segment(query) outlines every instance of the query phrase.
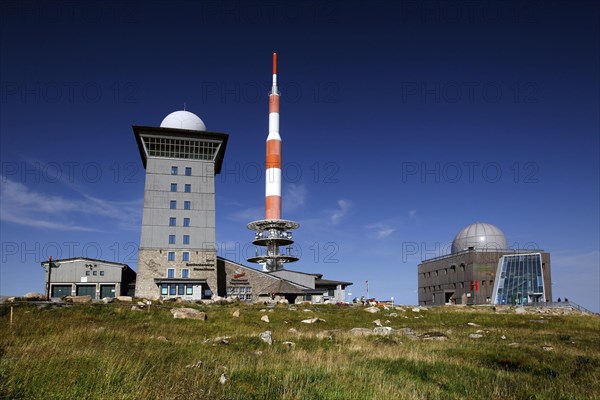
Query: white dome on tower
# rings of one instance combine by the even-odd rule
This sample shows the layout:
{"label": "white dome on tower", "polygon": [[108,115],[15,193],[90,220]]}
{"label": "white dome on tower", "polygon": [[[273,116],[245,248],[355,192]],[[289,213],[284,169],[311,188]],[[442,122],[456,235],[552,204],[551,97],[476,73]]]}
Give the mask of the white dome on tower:
{"label": "white dome on tower", "polygon": [[170,114],[164,118],[159,127],[167,128],[184,129],[189,130],[202,131],[206,131],[206,127],[203,121],[196,115],[188,111],[180,110],[181,111],[176,111]]}
{"label": "white dome on tower", "polygon": [[463,228],[455,237],[452,243],[452,254],[472,248],[476,250],[490,251],[503,249],[501,250],[508,249],[508,242],[503,232],[497,227],[491,224],[479,222],[477,222]]}

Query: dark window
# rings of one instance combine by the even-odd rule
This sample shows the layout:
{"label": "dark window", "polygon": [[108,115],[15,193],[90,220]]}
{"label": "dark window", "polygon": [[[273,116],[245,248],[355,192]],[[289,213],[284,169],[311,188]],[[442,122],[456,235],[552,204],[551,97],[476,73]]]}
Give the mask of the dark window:
{"label": "dark window", "polygon": [[97,276],[97,271],[93,271],[93,276]]}
{"label": "dark window", "polygon": [[99,271],[100,276],[104,276],[104,271]]}
{"label": "dark window", "polygon": [[169,294],[172,295],[176,295],[177,284],[176,286],[176,284],[173,284],[169,285]]}
{"label": "dark window", "polygon": [[171,268],[169,268],[167,272],[167,277],[170,279],[174,278],[175,273],[175,269]]}
{"label": "dark window", "polygon": [[182,261],[189,261],[189,252],[183,252],[182,257]]}
{"label": "dark window", "polygon": [[88,276],[90,276],[90,271],[85,271],[85,275]]}
{"label": "dark window", "polygon": [[176,226],[176,217],[170,217],[169,222],[169,226]]}
{"label": "dark window", "polygon": [[172,166],[171,169],[171,174],[174,175],[178,175],[178,167],[176,166]]}
{"label": "dark window", "polygon": [[189,201],[184,201],[184,209],[186,210],[190,210],[191,208],[191,202]]}
{"label": "dark window", "polygon": [[182,269],[182,277],[183,279],[187,279],[189,276],[189,269]]}
{"label": "dark window", "polygon": [[175,200],[171,200],[170,203],[170,209],[176,209],[177,207],[177,201]]}
{"label": "dark window", "polygon": [[175,261],[175,252],[169,252],[168,255],[168,261]]}
{"label": "dark window", "polygon": [[184,190],[186,193],[190,193],[191,191],[191,184],[185,184]]}
{"label": "dark window", "polygon": [[189,245],[190,243],[190,236],[188,235],[183,235],[183,244],[185,245]]}
{"label": "dark window", "polygon": [[184,295],[185,285],[183,284],[178,284],[178,295]]}
{"label": "dark window", "polygon": [[166,284],[162,284],[161,287],[161,295],[167,295],[168,293],[168,285]]}
{"label": "dark window", "polygon": [[177,192],[177,183],[171,183],[171,192]]}
{"label": "dark window", "polygon": [[185,170],[185,175],[187,176],[191,176],[192,174],[192,168],[190,167],[186,167]]}
{"label": "dark window", "polygon": [[186,295],[192,295],[193,293],[193,285],[191,284],[187,284],[186,287]]}
{"label": "dark window", "polygon": [[175,237],[175,235],[169,235],[169,244],[175,244],[176,240]]}
{"label": "dark window", "polygon": [[190,218],[184,218],[183,222],[183,226],[185,227],[189,227],[190,225]]}

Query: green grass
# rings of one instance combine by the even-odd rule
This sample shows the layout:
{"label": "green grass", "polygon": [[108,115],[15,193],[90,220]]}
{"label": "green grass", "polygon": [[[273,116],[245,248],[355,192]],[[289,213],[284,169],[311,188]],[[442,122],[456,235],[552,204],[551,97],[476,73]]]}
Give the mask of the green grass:
{"label": "green grass", "polygon": [[[130,310],[130,305],[109,304],[40,309],[30,305],[16,305],[13,326],[9,326],[6,305],[0,311],[0,398],[17,399],[307,399],[583,399],[600,399],[600,317],[585,315],[544,316],[548,323],[531,323],[538,315],[520,315],[468,308],[434,308],[418,313],[392,310],[370,315],[361,308],[329,306],[310,306],[311,312],[304,312],[304,305],[292,310],[282,304],[269,313],[270,323],[260,321],[262,305],[193,306],[208,312],[208,321],[174,320],[168,308],[152,308],[151,312]],[[373,319],[390,320],[393,328],[410,327],[420,334],[434,330],[446,334],[448,341],[422,341],[399,335],[388,337],[354,337],[347,332],[354,327],[373,328]],[[258,334],[267,329],[272,331],[275,343],[270,347],[258,338]],[[228,345],[204,341],[218,336],[230,336]],[[299,322],[315,315],[327,321],[309,325]],[[332,330],[333,340],[320,339],[315,336],[322,330]],[[470,339],[467,335],[479,329],[484,331],[482,339]],[[230,315],[238,307],[242,316],[236,319]],[[218,382],[223,372],[229,380],[223,385]],[[289,348],[281,343],[292,340],[296,346]],[[398,312],[398,317],[385,317],[388,312]],[[290,328],[298,329],[298,335],[287,332]],[[467,326],[468,321],[476,323],[478,327]],[[200,367],[189,367],[202,360]]]}

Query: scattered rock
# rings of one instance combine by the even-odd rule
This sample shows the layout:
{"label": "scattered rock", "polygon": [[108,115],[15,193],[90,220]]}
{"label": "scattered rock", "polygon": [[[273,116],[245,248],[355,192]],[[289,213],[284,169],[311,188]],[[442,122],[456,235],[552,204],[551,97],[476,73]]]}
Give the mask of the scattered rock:
{"label": "scattered rock", "polygon": [[135,305],[131,307],[131,310],[134,311],[143,311],[137,306]]}
{"label": "scattered rock", "polygon": [[395,331],[398,333],[405,336],[415,336],[416,334],[416,332],[411,328],[404,327],[397,330]]}
{"label": "scattered rock", "polygon": [[430,340],[443,341],[448,339],[448,337],[444,334],[440,332],[428,332],[419,336],[420,339],[425,340]]}
{"label": "scattered rock", "polygon": [[515,309],[515,313],[518,314],[523,314],[527,313],[527,310],[523,307],[518,307]]}
{"label": "scattered rock", "polygon": [[261,317],[261,321],[263,321],[269,323],[270,321],[268,315],[265,315]]}
{"label": "scattered rock", "polygon": [[297,311],[297,308],[293,307],[288,307],[288,310],[293,311]]}
{"label": "scattered rock", "polygon": [[253,354],[257,355],[261,355],[264,353],[260,350],[257,350],[253,352]]}
{"label": "scattered rock", "polygon": [[389,324],[392,322],[389,320],[384,321],[385,324]]}
{"label": "scattered rock", "polygon": [[483,335],[476,333],[471,333],[473,334],[469,334],[468,337],[472,339],[478,339],[483,337]]}
{"label": "scattered rock", "polygon": [[379,313],[380,311],[380,309],[378,307],[374,306],[366,308],[365,309],[364,311],[371,313]]}
{"label": "scattered rock", "polygon": [[288,341],[286,341],[282,343],[282,345],[287,346],[289,348],[295,347],[296,344],[294,342]]}
{"label": "scattered rock", "polygon": [[501,338],[502,340],[506,340],[506,336],[504,335],[502,335]]}
{"label": "scattered rock", "polygon": [[394,317],[394,318],[398,316],[398,314],[396,313],[390,313],[385,315],[389,317]]}
{"label": "scattered rock", "polygon": [[83,296],[68,296],[67,295],[66,300],[73,303],[89,303],[93,300],[92,299],[90,295],[85,295]]}
{"label": "scattered rock", "polygon": [[303,323],[307,324],[311,324],[321,322],[327,322],[323,319],[319,318],[310,318],[312,319],[307,319],[300,321]]}
{"label": "scattered rock", "polygon": [[236,309],[232,314],[233,317],[238,318],[240,317],[240,310],[238,309]]}
{"label": "scattered rock", "polygon": [[371,322],[377,326],[377,327],[381,327],[382,325],[381,321],[379,320],[381,319],[377,319]]}
{"label": "scattered rock", "polygon": [[392,334],[394,330],[390,327],[377,327],[373,329],[373,333],[376,335],[383,336],[387,336]]}
{"label": "scattered rock", "polygon": [[291,328],[287,331],[291,334],[298,335],[299,333],[295,328]]}
{"label": "scattered rock", "polygon": [[267,312],[267,310],[265,309],[261,309],[260,312],[263,313]]}
{"label": "scattered rock", "polygon": [[303,309],[303,312],[312,312],[312,310],[308,309]]}
{"label": "scattered rock", "polygon": [[514,342],[509,344],[508,345],[508,346],[513,347],[519,347],[519,344]]}
{"label": "scattered rock", "polygon": [[170,310],[175,319],[191,319],[206,320],[207,316],[205,312],[190,308],[174,308]]}
{"label": "scattered rock", "polygon": [[543,347],[542,345],[542,349],[545,351],[552,351],[553,349],[553,347],[548,345],[544,345]]}
{"label": "scattered rock", "polygon": [[480,326],[477,324],[472,322],[468,322],[467,325],[475,327]]}
{"label": "scattered rock", "polygon": [[272,345],[273,340],[272,337],[272,332],[270,331],[264,331],[266,332],[262,332],[259,336],[262,341],[270,345]]}
{"label": "scattered rock", "polygon": [[99,327],[93,330],[97,333],[101,333],[105,331],[106,329],[106,328],[102,326],[100,327]]}
{"label": "scattered rock", "polygon": [[285,305],[289,304],[289,301],[286,299],[282,299],[277,303],[282,304],[287,304]]}
{"label": "scattered rock", "polygon": [[218,337],[214,339],[214,343],[217,344],[229,345],[229,341],[230,337],[228,336],[224,336],[222,337]]}
{"label": "scattered rock", "polygon": [[418,313],[422,310],[418,307],[414,307],[413,309],[412,307],[412,311]]}
{"label": "scattered rock", "polygon": [[325,330],[318,333],[316,335],[317,338],[323,340],[331,340],[333,339],[332,335],[330,331]]}
{"label": "scattered rock", "polygon": [[114,302],[115,299],[112,297],[105,297],[100,300],[105,304],[108,304]]}
{"label": "scattered rock", "polygon": [[219,380],[219,381],[223,386],[228,380],[228,379],[225,374],[224,372],[220,377]]}
{"label": "scattered rock", "polygon": [[168,342],[169,340],[164,336],[159,336],[155,338],[157,339],[156,340],[164,342]]}
{"label": "scattered rock", "polygon": [[132,302],[133,300],[134,299],[130,296],[117,296],[116,299],[121,302]]}
{"label": "scattered rock", "polygon": [[186,365],[185,368],[191,368],[196,369],[201,367],[203,363],[203,361],[199,360],[194,363]]}
{"label": "scattered rock", "polygon": [[42,294],[37,292],[27,292],[23,297],[24,299],[33,301],[42,300],[46,299],[45,295]]}
{"label": "scattered rock", "polygon": [[350,330],[350,333],[355,336],[366,336],[373,335],[374,333],[371,329],[365,328],[354,328]]}

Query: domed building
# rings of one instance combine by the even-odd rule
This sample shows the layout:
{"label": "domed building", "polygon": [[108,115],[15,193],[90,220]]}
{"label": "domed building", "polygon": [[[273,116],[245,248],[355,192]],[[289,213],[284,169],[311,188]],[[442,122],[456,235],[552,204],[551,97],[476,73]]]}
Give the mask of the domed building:
{"label": "domed building", "polygon": [[510,249],[505,235],[497,226],[488,223],[476,222],[461,229],[454,238],[450,254],[422,261],[418,267],[418,299],[420,305],[465,304],[527,304],[552,301],[551,284],[550,254],[541,249]]}

